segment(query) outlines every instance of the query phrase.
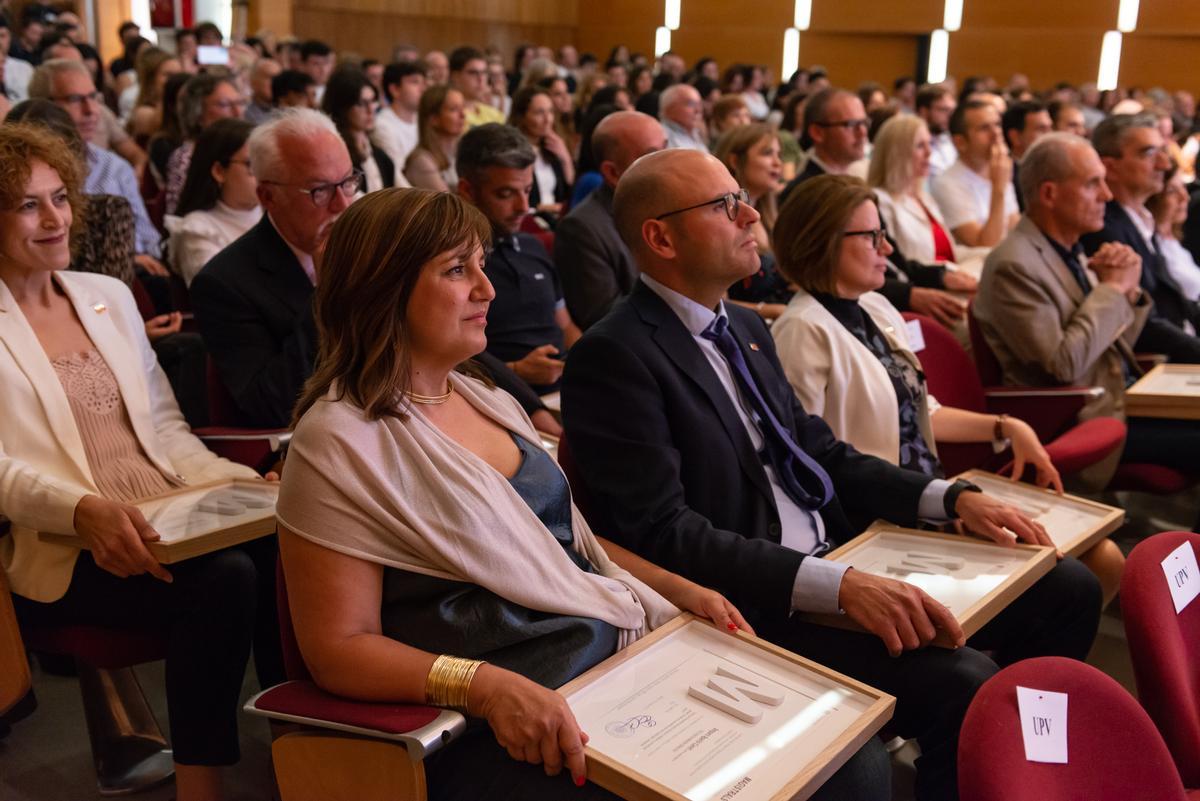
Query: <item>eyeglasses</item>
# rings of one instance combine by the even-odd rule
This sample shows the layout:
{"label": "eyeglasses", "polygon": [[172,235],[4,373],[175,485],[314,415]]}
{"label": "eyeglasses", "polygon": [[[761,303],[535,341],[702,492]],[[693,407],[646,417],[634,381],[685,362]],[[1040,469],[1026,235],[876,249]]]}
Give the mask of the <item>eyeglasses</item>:
{"label": "eyeglasses", "polygon": [[743,189],[736,192],[727,193],[717,198],[684,208],[661,214],[652,219],[659,221],[674,215],[720,203],[724,204],[725,213],[731,221],[736,221],[740,210],[740,204],[750,202],[747,190]]}
{"label": "eyeglasses", "polygon": [[259,183],[286,186],[308,195],[315,206],[320,207],[326,207],[332,201],[335,190],[340,190],[343,196],[351,197],[363,189],[364,183],[364,172],[355,168],[348,177],[336,182],[322,184],[309,188],[305,188],[281,182],[264,180]]}
{"label": "eyeglasses", "polygon": [[251,163],[249,159],[242,159],[230,158],[227,163],[226,166],[229,164],[240,164],[244,166],[247,170],[251,170]]}
{"label": "eyeglasses", "polygon": [[874,228],[876,229],[859,230],[843,232],[843,237],[862,236],[867,236],[871,237],[871,245],[874,250],[878,251],[885,240],[886,234],[886,230],[882,228]]}
{"label": "eyeglasses", "polygon": [[840,127],[848,130],[852,130],[860,128],[865,129],[869,128],[869,120],[862,118],[856,119],[832,122],[820,122],[816,123],[819,127],[826,128],[831,128]]}
{"label": "eyeglasses", "polygon": [[369,99],[365,98],[358,101],[353,106],[364,110],[368,110],[373,108],[375,104],[374,99]]}
{"label": "eyeglasses", "polygon": [[243,99],[231,100],[221,100],[211,101],[211,106],[224,112],[241,110],[247,106],[247,101]]}
{"label": "eyeglasses", "polygon": [[74,106],[83,106],[85,102],[93,104],[101,103],[102,95],[99,91],[94,91],[89,93],[63,95],[52,98],[56,103]]}
{"label": "eyeglasses", "polygon": [[482,78],[487,77],[487,71],[483,69],[465,69],[461,72],[466,75],[473,78]]}

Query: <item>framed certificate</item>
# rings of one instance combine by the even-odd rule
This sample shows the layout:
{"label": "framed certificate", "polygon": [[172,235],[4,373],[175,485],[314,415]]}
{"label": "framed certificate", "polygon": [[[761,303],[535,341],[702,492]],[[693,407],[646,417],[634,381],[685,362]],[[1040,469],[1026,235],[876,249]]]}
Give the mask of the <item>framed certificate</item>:
{"label": "framed certificate", "polygon": [[559,438],[550,434],[539,431],[538,433],[541,444],[550,455],[557,461],[559,444]]}
{"label": "framed certificate", "polygon": [[[878,520],[863,533],[825,557],[872,574],[904,581],[919,587],[950,610],[968,638],[974,634],[1018,596],[1054,567],[1056,560],[1054,548],[1021,543],[1007,546],[965,536],[907,529]],[[847,615],[805,615],[815,622],[843,628],[859,628]],[[932,643],[947,648],[953,645],[940,630]]]}
{"label": "framed certificate", "polygon": [[557,391],[540,396],[541,403],[552,413],[555,418],[561,420],[561,393]]}
{"label": "framed certificate", "polygon": [[[279,483],[257,480],[227,479],[178,489],[134,503],[161,538],[157,543],[147,543],[148,551],[162,563],[170,564],[271,534],[276,531],[275,510],[279,488]],[[79,536],[40,533],[40,539],[87,547]]]}
{"label": "framed certificate", "polygon": [[1053,491],[1022,482],[1014,482],[993,473],[977,470],[969,470],[956,477],[973,482],[991,496],[1017,508],[1042,525],[1058,548],[1066,555],[1077,556],[1120,527],[1125,519],[1125,510],[1069,494],[1057,495]]}
{"label": "framed certificate", "polygon": [[1200,365],[1188,364],[1161,364],[1154,367],[1125,392],[1126,414],[1130,416],[1200,420]]}
{"label": "framed certificate", "polygon": [[712,624],[685,613],[561,688],[580,725],[590,738],[586,751],[589,779],[630,801],[719,801],[736,797],[738,801],[776,801],[808,797],[891,718],[895,702],[892,697],[750,635],[718,631]]}

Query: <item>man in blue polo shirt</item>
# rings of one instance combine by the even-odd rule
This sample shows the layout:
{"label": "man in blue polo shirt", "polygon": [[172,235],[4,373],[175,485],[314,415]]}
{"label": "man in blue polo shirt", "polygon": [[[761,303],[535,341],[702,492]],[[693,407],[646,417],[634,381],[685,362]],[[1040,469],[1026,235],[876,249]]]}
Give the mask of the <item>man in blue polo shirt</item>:
{"label": "man in blue polo shirt", "polygon": [[485,214],[492,225],[494,238],[485,271],[496,292],[487,317],[487,351],[502,361],[539,393],[557,389],[566,351],[581,334],[567,312],[556,268],[536,236],[517,231],[529,208],[528,198],[532,186],[535,152],[523,134],[511,126],[490,123],[472,129],[460,140],[456,163],[459,175],[458,194]]}

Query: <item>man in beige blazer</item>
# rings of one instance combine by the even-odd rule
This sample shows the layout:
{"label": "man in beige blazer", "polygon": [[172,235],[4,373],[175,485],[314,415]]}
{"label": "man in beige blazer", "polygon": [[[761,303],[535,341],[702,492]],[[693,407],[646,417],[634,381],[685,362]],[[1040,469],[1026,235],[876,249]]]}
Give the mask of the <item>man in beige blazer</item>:
{"label": "man in beige blazer", "polygon": [[973,310],[986,340],[1000,362],[1005,383],[1030,386],[1083,385],[1104,387],[1105,394],[1086,405],[1080,417],[1122,416],[1126,379],[1138,371],[1131,347],[1149,315],[1151,304],[1138,287],[1141,265],[1136,253],[1123,244],[1101,249],[1088,261],[1077,244],[1082,234],[1103,228],[1105,203],[1111,196],[1104,180],[1105,168],[1089,143],[1078,136],[1062,133],[1045,136],[1027,152],[1020,179],[1028,208],[1018,225],[987,257]]}
{"label": "man in beige blazer", "polygon": [[[1072,134],[1056,132],[1043,137],[1027,152],[1019,178],[1028,209],[1017,226],[986,259],[974,312],[987,342],[999,360],[1006,383],[1031,386],[1082,385],[1103,387],[1104,394],[1084,405],[1080,419],[1102,416],[1124,417],[1125,387],[1140,374],[1131,349],[1151,313],[1153,303],[1140,286],[1141,257],[1125,244],[1107,243],[1086,260],[1078,241],[1082,234],[1102,228],[1105,204],[1112,197],[1104,181],[1105,168],[1089,142]],[[1135,418],[1128,420],[1129,432],[1120,461],[1153,463],[1190,471],[1200,441],[1200,426],[1188,421]],[[1100,476],[1098,471],[1090,479],[1107,481],[1111,473]]]}

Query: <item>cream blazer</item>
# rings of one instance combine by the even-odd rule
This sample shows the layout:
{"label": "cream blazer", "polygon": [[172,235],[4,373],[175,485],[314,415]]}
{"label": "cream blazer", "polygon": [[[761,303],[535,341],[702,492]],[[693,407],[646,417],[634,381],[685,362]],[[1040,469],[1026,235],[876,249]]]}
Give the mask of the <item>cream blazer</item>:
{"label": "cream blazer", "polygon": [[[926,215],[917,199],[908,194],[892,194],[881,188],[875,188],[875,193],[878,201],[879,213],[888,231],[906,258],[925,264],[937,264],[932,228]],[[947,228],[936,203],[927,195],[921,199],[925,206],[946,232],[948,238],[953,242],[953,236]]]}
{"label": "cream blazer", "polygon": [[[783,313],[771,327],[779,358],[790,383],[805,410],[824,419],[836,436],[862,452],[898,464],[900,447],[899,410],[894,388],[885,368],[875,355],[852,334],[811,295],[801,289],[795,294]],[[920,362],[912,351],[904,321],[899,312],[880,294],[871,291],[858,300],[884,335],[893,353],[921,370]],[[936,452],[930,418],[941,406],[927,392],[919,410],[921,431],[929,447]]]}
{"label": "cream blazer", "polygon": [[[58,600],[67,590],[79,548],[39,541],[37,531],[74,534],[74,510],[82,496],[98,493],[68,400],[50,360],[5,283],[0,280],[0,383],[4,412],[0,416],[0,515],[12,522],[11,536],[0,537],[0,561],[15,593],[43,603]],[[228,477],[257,477],[254,471],[215,456],[190,432],[149,342],[131,292],[120,280],[95,274],[56,272],[54,278],[68,297],[90,339],[114,375],[138,441],[151,462],[166,475],[186,484]]]}

